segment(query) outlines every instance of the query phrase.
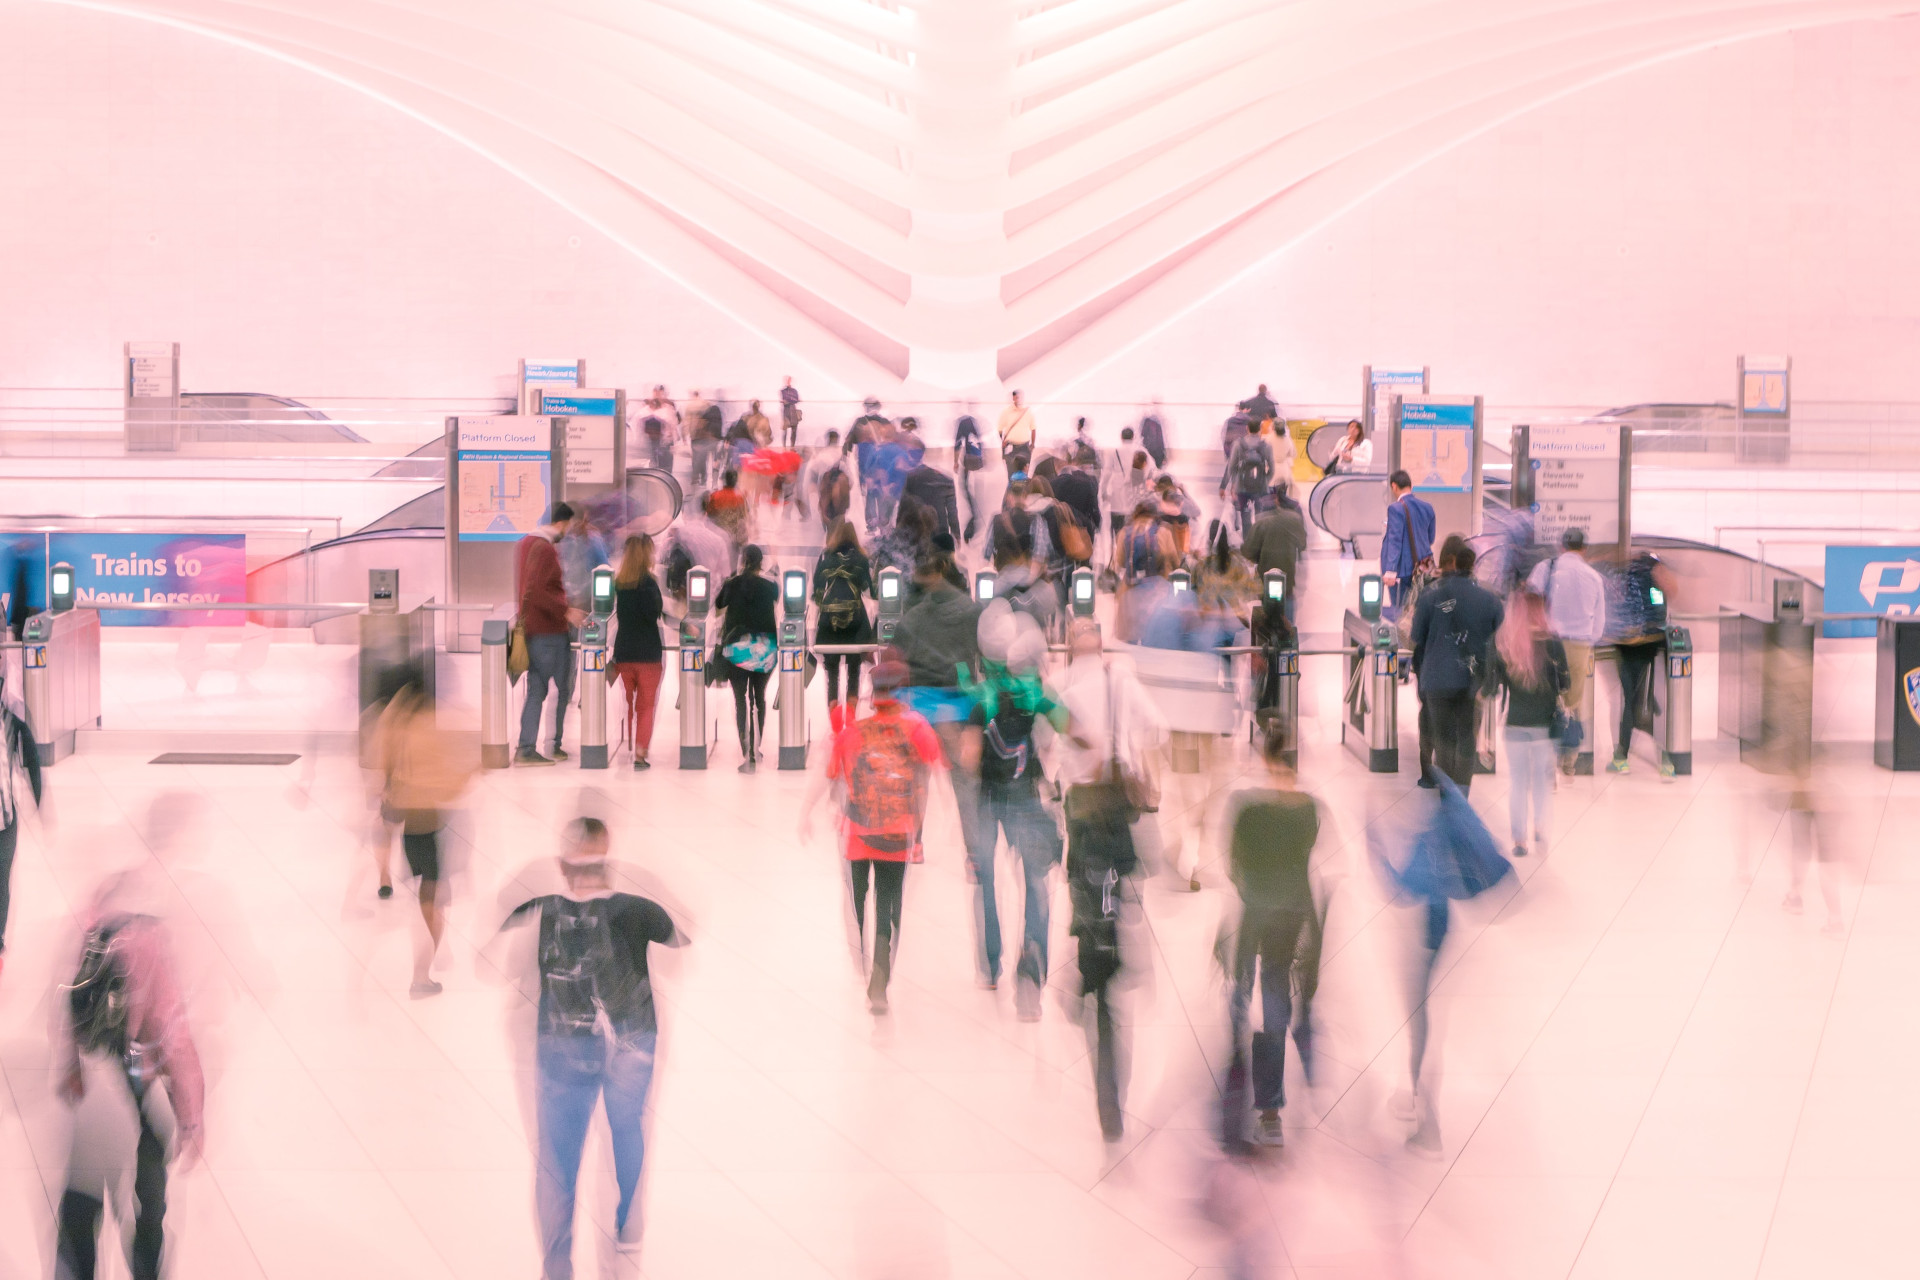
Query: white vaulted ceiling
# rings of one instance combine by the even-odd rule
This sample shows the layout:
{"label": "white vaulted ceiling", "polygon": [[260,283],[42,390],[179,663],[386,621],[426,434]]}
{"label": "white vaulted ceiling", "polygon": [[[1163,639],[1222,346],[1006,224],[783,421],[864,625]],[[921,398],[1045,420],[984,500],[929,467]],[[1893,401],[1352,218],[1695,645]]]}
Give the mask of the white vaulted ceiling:
{"label": "white vaulted ceiling", "polygon": [[1400,174],[1502,120],[1595,81],[1708,45],[1817,24],[1901,15],[1917,0],[747,0],[75,0],[85,7],[154,19],[255,48],[355,86],[441,129],[495,160],[729,313],[848,386],[882,390],[901,381],[973,389],[1011,378],[1040,393],[1061,389]]}

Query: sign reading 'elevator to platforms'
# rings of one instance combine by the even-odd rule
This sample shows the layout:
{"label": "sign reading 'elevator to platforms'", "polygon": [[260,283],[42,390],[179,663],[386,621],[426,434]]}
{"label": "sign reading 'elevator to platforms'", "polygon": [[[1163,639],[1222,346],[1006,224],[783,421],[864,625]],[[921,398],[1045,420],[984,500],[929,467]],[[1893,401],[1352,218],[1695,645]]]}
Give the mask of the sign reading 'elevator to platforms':
{"label": "sign reading 'elevator to platforms'", "polygon": [[1528,452],[1533,481],[1532,511],[1536,542],[1557,543],[1566,529],[1581,528],[1591,544],[1617,543],[1620,531],[1621,427],[1614,423],[1548,423],[1529,426]]}

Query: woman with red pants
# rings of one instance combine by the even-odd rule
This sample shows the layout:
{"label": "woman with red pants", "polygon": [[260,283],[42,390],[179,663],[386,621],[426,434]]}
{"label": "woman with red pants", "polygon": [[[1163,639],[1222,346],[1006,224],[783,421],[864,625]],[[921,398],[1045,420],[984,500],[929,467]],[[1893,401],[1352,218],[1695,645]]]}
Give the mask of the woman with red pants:
{"label": "woman with red pants", "polygon": [[654,541],[648,534],[627,537],[615,582],[615,636],[609,675],[617,677],[625,690],[627,713],[627,738],[635,771],[649,769],[648,752],[653,731],[657,694],[661,682],[663,653],[660,629],[663,596],[654,575]]}

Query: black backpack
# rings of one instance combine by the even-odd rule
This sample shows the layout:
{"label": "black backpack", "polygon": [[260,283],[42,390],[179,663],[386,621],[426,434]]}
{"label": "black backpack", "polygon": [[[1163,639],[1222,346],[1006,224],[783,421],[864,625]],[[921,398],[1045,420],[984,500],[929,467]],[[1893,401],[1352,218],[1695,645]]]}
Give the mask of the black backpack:
{"label": "black backpack", "polygon": [[115,939],[130,920],[120,917],[97,924],[86,936],[83,951],[73,982],[66,987],[70,1022],[75,1043],[81,1052],[102,1054],[123,1061],[131,1049],[129,977]]}

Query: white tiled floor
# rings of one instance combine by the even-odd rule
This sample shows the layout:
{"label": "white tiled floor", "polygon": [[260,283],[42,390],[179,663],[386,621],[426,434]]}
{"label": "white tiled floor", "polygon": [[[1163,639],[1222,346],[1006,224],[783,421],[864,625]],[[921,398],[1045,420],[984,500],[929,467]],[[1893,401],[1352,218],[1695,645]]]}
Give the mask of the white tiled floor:
{"label": "white tiled floor", "polygon": [[[444,996],[414,1003],[405,995],[416,917],[405,897],[374,899],[361,780],[349,757],[281,769],[160,767],[111,742],[52,770],[52,829],[24,833],[0,1004],[0,1277],[49,1274],[52,1205],[64,1178],[63,1110],[50,1091],[45,1026],[77,905],[103,868],[150,855],[141,835],[153,796],[180,787],[204,797],[200,836],[162,859],[211,1077],[206,1161],[176,1178],[170,1222],[181,1277],[532,1277],[538,1270],[531,1206],[528,1005],[501,977],[511,949],[488,944],[489,904],[511,867],[547,852],[585,782],[600,788],[619,853],[653,874],[685,917],[695,945],[658,964],[664,1028],[644,1191],[649,1236],[636,1273],[664,1277],[1193,1277],[1229,1275],[1227,1242],[1200,1212],[1203,1187],[1222,1174],[1209,1134],[1224,1055],[1225,1000],[1209,958],[1224,899],[1217,845],[1209,845],[1200,895],[1149,881],[1130,1016],[1134,1048],[1127,1139],[1105,1149],[1096,1128],[1085,1037],[1056,998],[1037,1027],[973,983],[971,910],[949,800],[937,805],[929,863],[912,870],[892,1017],[869,1017],[846,945],[838,865],[828,844],[794,835],[802,775],[737,776],[726,738],[705,775],[670,768],[671,714],[663,711],[653,772],[520,771],[484,778],[460,820]],[[1384,1103],[1407,1079],[1403,956],[1414,920],[1384,901],[1360,854],[1365,824],[1407,825],[1424,802],[1410,776],[1370,778],[1338,747],[1332,715],[1310,722],[1304,779],[1327,803],[1338,880],[1320,1005],[1325,1071],[1317,1090],[1291,1075],[1288,1147],[1250,1175],[1270,1275],[1308,1277],[1854,1277],[1915,1274],[1906,1218],[1919,1188],[1920,1105],[1907,1077],[1920,1036],[1912,993],[1920,971],[1920,862],[1908,833],[1920,786],[1871,767],[1864,743],[1826,748],[1820,781],[1844,850],[1846,933],[1824,937],[1818,893],[1799,917],[1783,912],[1788,836],[1769,782],[1703,739],[1694,776],[1664,785],[1651,772],[1562,783],[1550,856],[1523,864],[1520,886],[1460,911],[1434,1000],[1441,1160],[1412,1159]],[[637,1274],[610,1250],[611,1180],[599,1138],[589,1149],[581,1275]],[[1476,783],[1474,801],[1505,834],[1505,779]],[[1053,917],[1058,996],[1071,972],[1064,893]],[[1335,704],[1328,670],[1308,705]]]}

